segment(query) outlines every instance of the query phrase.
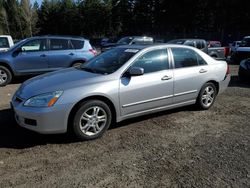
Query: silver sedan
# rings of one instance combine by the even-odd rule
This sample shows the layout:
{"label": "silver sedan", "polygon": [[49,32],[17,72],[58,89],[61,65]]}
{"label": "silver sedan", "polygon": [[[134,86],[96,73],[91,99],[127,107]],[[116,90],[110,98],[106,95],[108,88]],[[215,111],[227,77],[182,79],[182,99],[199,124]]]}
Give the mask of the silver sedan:
{"label": "silver sedan", "polygon": [[97,56],[79,67],[72,68],[50,73],[33,78],[22,84],[13,97],[11,104],[15,112],[15,117],[18,123],[23,127],[43,134],[62,133],[72,130],[79,139],[84,140],[94,139],[100,137],[109,127],[111,123],[119,122],[126,119],[151,113],[179,107],[187,105],[195,105],[203,110],[209,109],[213,104],[217,95],[226,89],[230,80],[230,75],[227,63],[223,61],[217,61],[201,51],[192,47],[176,45],[156,45],[154,46],[124,46],[115,48]]}

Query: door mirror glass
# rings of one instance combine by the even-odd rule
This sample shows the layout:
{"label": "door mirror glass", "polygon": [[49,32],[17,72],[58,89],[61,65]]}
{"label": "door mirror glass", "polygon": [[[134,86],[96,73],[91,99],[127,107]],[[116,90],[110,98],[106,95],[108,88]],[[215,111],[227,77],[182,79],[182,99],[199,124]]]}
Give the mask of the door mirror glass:
{"label": "door mirror glass", "polygon": [[129,75],[132,76],[140,76],[144,74],[144,69],[139,67],[131,67],[129,70]]}
{"label": "door mirror glass", "polygon": [[18,48],[15,50],[14,51],[12,55],[13,56],[15,57],[16,56],[23,51],[22,48],[18,47],[20,48]]}
{"label": "door mirror glass", "polygon": [[20,47],[16,49],[15,52],[18,53],[22,52],[24,50]]}

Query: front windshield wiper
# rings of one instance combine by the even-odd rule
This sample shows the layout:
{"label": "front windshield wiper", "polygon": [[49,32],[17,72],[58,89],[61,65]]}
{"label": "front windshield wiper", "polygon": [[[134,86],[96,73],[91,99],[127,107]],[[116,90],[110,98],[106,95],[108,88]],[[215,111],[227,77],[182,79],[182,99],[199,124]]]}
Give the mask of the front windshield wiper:
{"label": "front windshield wiper", "polygon": [[89,67],[80,67],[82,70],[93,73],[100,74],[107,74],[103,72]]}

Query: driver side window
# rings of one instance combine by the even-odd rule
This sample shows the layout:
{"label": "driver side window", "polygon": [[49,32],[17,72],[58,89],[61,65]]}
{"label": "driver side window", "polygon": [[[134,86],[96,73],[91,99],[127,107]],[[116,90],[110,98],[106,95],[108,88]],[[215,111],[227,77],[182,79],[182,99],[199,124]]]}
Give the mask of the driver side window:
{"label": "driver side window", "polygon": [[146,53],[140,57],[133,63],[132,67],[139,67],[144,69],[144,73],[150,73],[165,70],[169,69],[168,55],[166,49],[161,49],[157,50],[154,50]]}
{"label": "driver side window", "polygon": [[44,39],[35,39],[37,40],[32,40],[26,43],[21,47],[22,51],[27,52],[45,51],[47,49],[46,46],[46,40]]}

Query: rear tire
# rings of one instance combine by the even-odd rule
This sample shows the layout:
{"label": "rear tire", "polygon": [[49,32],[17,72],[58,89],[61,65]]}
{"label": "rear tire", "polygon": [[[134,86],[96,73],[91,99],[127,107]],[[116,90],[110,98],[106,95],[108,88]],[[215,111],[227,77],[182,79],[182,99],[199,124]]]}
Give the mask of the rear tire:
{"label": "rear tire", "polygon": [[12,75],[9,69],[4,66],[0,66],[0,87],[5,86],[8,84],[12,81]]}
{"label": "rear tire", "polygon": [[80,62],[77,62],[73,63],[71,67],[79,67],[84,63]]}
{"label": "rear tire", "polygon": [[204,84],[202,88],[201,89],[196,101],[196,106],[200,109],[205,110],[209,110],[207,109],[211,108],[214,103],[215,99],[217,95],[217,90],[214,84],[210,82],[209,82],[205,84]]}
{"label": "rear tire", "polygon": [[73,119],[73,131],[77,138],[81,140],[92,140],[101,137],[104,133],[109,127],[111,123],[112,119],[112,114],[110,109],[107,104],[101,101],[97,100],[91,100],[85,102],[81,104],[75,115]]}

